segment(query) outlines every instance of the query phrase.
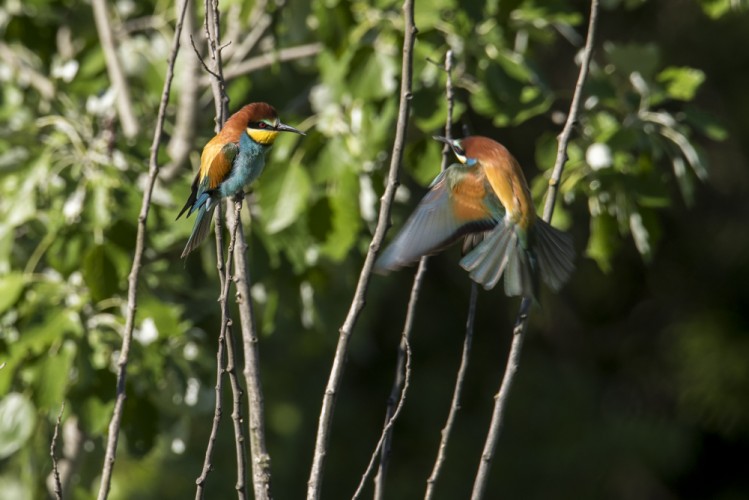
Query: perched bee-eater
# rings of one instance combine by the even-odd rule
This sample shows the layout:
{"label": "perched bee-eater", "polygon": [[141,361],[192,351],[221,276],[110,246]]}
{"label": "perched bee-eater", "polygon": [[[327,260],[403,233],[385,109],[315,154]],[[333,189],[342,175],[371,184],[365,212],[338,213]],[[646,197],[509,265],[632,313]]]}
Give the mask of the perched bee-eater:
{"label": "perched bee-eater", "polygon": [[519,164],[504,146],[489,138],[477,136],[449,141],[441,136],[434,138],[449,145],[460,163],[451,165],[432,182],[430,189],[391,244],[381,255],[375,265],[375,271],[385,272],[410,264],[425,255],[436,253],[463,236],[475,233],[484,233],[484,240],[462,258],[460,265],[470,273],[470,277],[486,289],[492,289],[504,273],[505,294],[512,296],[537,297],[539,277],[554,290],[558,290],[569,277],[573,269],[574,252],[570,236],[553,227],[537,216],[527,182]]}
{"label": "perched bee-eater", "polygon": [[206,237],[209,231],[213,212],[221,198],[234,196],[259,177],[263,170],[267,154],[280,132],[291,132],[306,135],[301,131],[280,122],[275,109],[268,104],[259,102],[246,105],[229,118],[219,133],[207,143],[202,152],[200,168],[192,184],[192,192],[177,219],[187,210],[187,217],[197,210],[194,227],[181,257],[185,257],[196,248]]}

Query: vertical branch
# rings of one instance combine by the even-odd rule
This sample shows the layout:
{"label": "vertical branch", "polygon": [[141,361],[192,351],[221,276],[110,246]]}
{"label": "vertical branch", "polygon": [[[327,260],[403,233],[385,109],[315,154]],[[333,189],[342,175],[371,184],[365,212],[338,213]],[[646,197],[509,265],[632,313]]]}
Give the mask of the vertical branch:
{"label": "vertical branch", "polygon": [[[236,294],[236,302],[239,310],[243,349],[245,364],[243,372],[248,393],[250,449],[255,500],[263,500],[271,498],[270,489],[271,472],[270,467],[270,456],[267,449],[265,439],[264,402],[260,377],[259,360],[258,338],[254,322],[254,311],[250,293],[251,285],[251,279],[247,257],[247,246],[242,225],[239,224],[236,244],[233,257],[235,262],[236,272],[234,277]],[[248,202],[248,213],[251,207]]]}
{"label": "vertical branch", "polygon": [[387,403],[379,465],[378,471],[374,479],[374,499],[379,500],[384,499],[384,483],[391,452],[392,436],[392,427],[397,416],[396,411],[396,404],[400,408],[405,397],[406,382],[410,376],[410,351],[409,344],[417,302],[421,287],[427,268],[427,257],[422,257],[420,261],[413,282],[408,304],[407,311],[397,357],[395,377]]}
{"label": "vertical branch", "polygon": [[[446,422],[441,432],[441,437],[437,455],[432,471],[427,481],[427,488],[425,494],[425,499],[433,498],[436,483],[445,460],[447,447],[452,429],[460,407],[460,402],[471,350],[478,293],[478,287],[475,282],[471,282],[471,292],[466,323],[466,329],[459,368],[457,374],[450,408]],[[445,68],[447,72],[446,97],[448,104],[448,119],[446,125],[445,136],[449,142],[452,138],[451,127],[454,102],[454,88],[452,82],[452,50],[447,52]],[[446,143],[443,150],[443,168],[445,168],[449,157],[453,153]]]}
{"label": "vertical branch", "polygon": [[471,294],[469,302],[469,308],[461,360],[456,379],[451,405],[445,425],[441,432],[441,438],[436,459],[431,473],[427,481],[427,487],[425,495],[425,500],[431,500],[434,496],[436,483],[446,458],[446,450],[450,435],[457,413],[460,408],[460,402],[471,350],[474,326],[476,306],[478,294],[478,286],[475,282],[471,282]]}
{"label": "vertical branch", "polygon": [[410,370],[411,355],[411,351],[408,339],[404,334],[401,339],[405,360],[404,378],[402,384],[402,388],[397,406],[391,418],[387,421],[377,445],[371,456],[368,466],[361,478],[358,486],[351,500],[356,500],[360,496],[366,481],[374,468],[375,462],[382,449],[387,438],[392,432],[392,427],[394,423],[401,411],[405,402],[405,397],[409,386],[411,369]]}
{"label": "vertical branch", "polygon": [[[523,298],[513,330],[513,338],[503,379],[497,395],[488,433],[473,487],[472,500],[483,499],[488,479],[489,471],[502,425],[509,392],[519,365],[519,360],[526,329],[531,300],[527,298]],[[587,78],[593,47],[598,10],[598,0],[591,0],[590,13],[587,36],[577,80],[567,120],[560,134],[556,160],[549,183],[549,188],[543,216],[548,223],[551,219],[559,184],[564,165],[567,159],[567,147],[579,112],[582,89]]]}
{"label": "vertical branch", "polygon": [[[406,379],[410,375],[403,372],[406,368],[406,350],[412,329],[413,318],[421,286],[427,267],[427,256],[421,258],[414,279],[410,296],[402,335],[403,339],[399,345],[395,378],[388,401],[386,411],[385,425],[390,428],[385,435],[384,443],[382,447],[378,472],[374,479],[374,499],[379,500],[384,499],[384,483],[391,451],[392,435],[392,422],[394,415],[396,400]],[[445,129],[445,137],[450,139],[453,116],[454,98],[454,90],[452,84],[452,50],[448,50],[445,57],[445,69],[447,77],[446,88],[447,113]],[[443,150],[441,165],[441,172],[447,168],[450,156],[452,152],[446,144]]]}
{"label": "vertical branch", "polygon": [[117,54],[112,28],[109,23],[109,17],[105,0],[92,0],[95,23],[104,54],[109,77],[116,93],[117,108],[125,137],[131,138],[137,135],[139,130],[138,122],[134,114],[128,85]]}
{"label": "vertical branch", "polygon": [[[220,15],[218,7],[218,0],[205,0],[206,18],[206,33],[209,50],[213,65],[211,84],[216,108],[217,130],[222,128],[228,113],[228,98],[225,91],[220,41]],[[242,390],[236,377],[234,349],[234,337],[229,327],[227,338],[227,370],[229,374],[233,397],[233,406],[232,417],[234,426],[235,444],[237,459],[237,492],[240,498],[245,498],[246,457],[244,434],[241,425],[241,402]],[[222,328],[231,326],[231,320],[223,314],[227,307],[229,286],[231,281],[231,260],[236,248],[246,248],[240,215],[242,204],[242,198],[238,196],[234,203],[231,237],[226,264],[226,272],[222,282],[223,290],[220,300],[222,311]],[[253,461],[253,485],[256,499],[264,499],[269,497],[267,484],[269,480],[263,483],[256,480],[256,458],[252,428],[253,416],[252,396],[254,387],[250,387],[250,437]],[[238,275],[246,273],[246,261],[242,264],[235,259]],[[240,311],[243,333],[246,318],[240,303]],[[237,296],[241,291],[237,285]],[[217,242],[219,237],[217,228]]]}
{"label": "vertical branch", "polygon": [[103,500],[107,498],[109,493],[126,393],[126,370],[134,326],[139,277],[145,245],[146,231],[146,224],[150,208],[152,193],[159,170],[158,159],[158,151],[162,136],[173,76],[175,62],[179,52],[181,31],[189,0],[184,0],[178,17],[169,58],[150,154],[148,179],[138,219],[136,242],[132,265],[128,280],[128,301],[125,326],[118,362],[116,397],[114,409],[109,428],[98,499]]}
{"label": "vertical branch", "polygon": [[307,496],[308,500],[316,500],[320,497],[325,456],[328,450],[330,429],[336,396],[340,385],[350,337],[359,315],[364,306],[365,297],[376,255],[384,239],[385,234],[390,224],[390,212],[392,203],[399,181],[399,168],[403,152],[411,98],[413,47],[417,31],[414,21],[414,0],[405,0],[403,7],[405,20],[399,110],[387,184],[381,202],[377,225],[364,262],[350,308],[339,332],[339,337],[328,381],[322,401],[312,465],[308,485]]}
{"label": "vertical branch", "polygon": [[61,423],[62,416],[65,408],[65,403],[63,402],[54,427],[53,435],[50,447],[50,456],[52,463],[52,473],[54,484],[54,492],[56,500],[63,500],[63,490],[58,467],[58,460],[56,454],[56,447],[58,438],[58,434]]}

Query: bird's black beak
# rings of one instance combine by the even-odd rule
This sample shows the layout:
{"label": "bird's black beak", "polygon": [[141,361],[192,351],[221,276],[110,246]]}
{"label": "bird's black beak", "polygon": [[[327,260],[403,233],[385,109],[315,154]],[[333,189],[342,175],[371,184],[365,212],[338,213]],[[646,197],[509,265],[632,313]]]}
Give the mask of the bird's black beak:
{"label": "bird's black beak", "polygon": [[306,134],[299,130],[295,128],[285,124],[279,122],[277,126],[275,128],[276,131],[283,132],[291,132],[299,134],[303,136],[306,135]]}
{"label": "bird's black beak", "polygon": [[452,147],[451,141],[450,141],[445,137],[436,135],[432,137],[433,139],[443,143],[451,147]]}

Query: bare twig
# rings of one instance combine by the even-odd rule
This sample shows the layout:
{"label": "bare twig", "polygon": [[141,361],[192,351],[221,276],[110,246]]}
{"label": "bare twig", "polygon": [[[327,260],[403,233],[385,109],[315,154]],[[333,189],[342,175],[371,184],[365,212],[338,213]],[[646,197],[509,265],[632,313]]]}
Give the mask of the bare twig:
{"label": "bare twig", "polygon": [[411,350],[407,336],[404,334],[401,339],[401,344],[403,348],[405,362],[404,377],[397,406],[384,427],[377,445],[371,456],[368,466],[361,478],[357,489],[352,497],[352,500],[359,498],[366,482],[374,467],[375,462],[389,436],[392,432],[392,426],[402,410],[409,385],[411,369],[410,365],[411,359]]}
{"label": "bare twig", "polygon": [[[204,495],[204,486],[208,475],[212,468],[211,458],[217,437],[219,424],[222,414],[222,395],[224,364],[224,349],[225,343],[224,328],[222,328],[218,340],[218,344],[216,358],[217,362],[216,369],[215,402],[214,409],[214,413],[211,430],[206,448],[203,465],[200,476],[196,480],[196,500],[202,499]],[[222,252],[221,248],[218,252]],[[217,227],[216,232],[219,232]]]}
{"label": "bare twig", "polygon": [[56,456],[56,446],[58,438],[58,434],[61,423],[62,416],[65,408],[65,402],[62,403],[55,425],[52,440],[50,446],[50,455],[52,463],[52,471],[54,482],[54,492],[56,500],[63,500],[63,490],[60,478],[60,474],[58,468],[58,460]]}
{"label": "bare twig", "polygon": [[99,492],[97,500],[105,500],[108,496],[115,459],[121,421],[126,395],[126,370],[134,326],[139,276],[145,245],[145,240],[147,228],[146,224],[150,208],[152,193],[159,170],[158,159],[158,151],[162,136],[173,76],[175,62],[179,52],[181,31],[189,0],[184,0],[175,28],[170,55],[151,148],[149,164],[149,174],[138,220],[136,242],[132,265],[128,280],[128,302],[125,327],[118,363],[117,384],[115,406],[110,424]]}
{"label": "bare twig", "polygon": [[391,451],[392,435],[392,429],[396,416],[396,402],[399,409],[402,405],[406,394],[406,381],[410,378],[409,368],[410,352],[409,341],[422,282],[427,269],[427,257],[423,257],[420,261],[413,282],[401,339],[398,350],[395,377],[387,403],[385,420],[378,472],[374,479],[374,498],[380,500],[384,498],[384,484]]}
{"label": "bare twig", "polygon": [[[478,291],[477,283],[472,282],[466,326],[466,330],[461,357],[461,361],[456,378],[451,405],[445,425],[441,432],[441,438],[436,459],[431,473],[427,481],[427,488],[425,494],[425,499],[433,498],[436,483],[446,458],[447,445],[453,425],[460,407],[460,402],[469,360],[472,341]],[[446,57],[445,68],[447,73],[446,96],[448,107],[448,117],[445,136],[448,140],[452,139],[451,127],[454,102],[454,88],[452,84],[452,51],[448,50]],[[448,159],[453,153],[446,143],[443,149],[443,166],[446,166]]]}
{"label": "bare twig", "polygon": [[251,27],[251,31],[247,35],[242,37],[242,41],[232,50],[230,56],[232,60],[242,61],[252,50],[270,26],[272,22],[272,16],[265,12],[267,4],[267,0],[260,0],[255,3],[249,17],[249,21],[247,25]]}
{"label": "bare twig", "polygon": [[92,0],[95,23],[104,54],[108,74],[116,93],[117,110],[122,126],[123,133],[128,139],[137,135],[139,131],[139,125],[133,111],[129,88],[117,53],[112,28],[109,22],[110,16],[107,12],[107,5],[105,0]]}
{"label": "bare twig", "polygon": [[[247,258],[247,246],[242,225],[239,223],[236,245],[234,249],[234,256],[236,272],[234,277],[236,294],[235,300],[239,310],[244,358],[245,363],[243,372],[248,392],[249,426],[250,446],[252,461],[253,487],[256,500],[262,500],[271,498],[270,485],[271,476],[270,465],[270,455],[267,450],[265,438],[264,403],[259,367],[259,359],[258,338],[254,322],[254,313],[252,299],[250,294],[251,280]],[[248,201],[247,206],[251,218],[250,205]]]}
{"label": "bare twig", "polygon": [[242,410],[242,398],[244,394],[238,379],[236,369],[236,358],[234,348],[236,344],[232,328],[231,320],[229,320],[226,333],[226,345],[227,357],[226,372],[228,373],[233,396],[232,414],[231,414],[235,439],[235,449],[238,466],[237,482],[235,488],[239,494],[241,491],[241,498],[246,497],[246,487],[245,483],[247,475],[246,469],[247,457],[245,445],[246,441],[242,424],[243,423]]}
{"label": "bare twig", "polygon": [[444,427],[441,432],[441,438],[436,459],[431,473],[427,481],[427,487],[425,495],[425,500],[433,499],[435,491],[435,486],[443,465],[446,458],[446,450],[450,435],[457,413],[460,409],[460,402],[464,383],[468,365],[472,342],[476,307],[478,292],[478,286],[475,282],[471,282],[471,292],[466,329],[460,364],[456,378],[452,400],[447,420]]}
{"label": "bare twig", "polygon": [[405,20],[399,111],[387,184],[382,198],[377,225],[364,262],[350,308],[341,328],[328,382],[323,397],[317,432],[315,448],[308,486],[307,495],[308,500],[316,500],[320,497],[325,456],[328,449],[330,428],[332,421],[334,403],[341,381],[350,337],[360,313],[364,306],[364,301],[376,255],[390,225],[390,212],[392,203],[399,181],[399,171],[405,140],[411,97],[413,47],[417,31],[414,21],[414,0],[405,0],[403,8]]}
{"label": "bare twig", "polygon": [[[408,341],[412,330],[413,318],[427,264],[428,257],[421,257],[414,279],[407,309],[406,319],[404,324],[403,337]],[[402,341],[399,346],[396,368],[396,374],[386,410],[385,424],[388,425],[391,421],[394,411],[396,400],[404,380],[410,374],[404,374],[405,364],[405,352],[406,342]],[[384,443],[382,447],[378,472],[374,479],[374,498],[380,500],[384,498],[384,483],[391,450],[392,432],[392,423],[391,430],[386,433]],[[445,131],[445,136],[450,140],[453,113],[454,97],[454,90],[452,84],[452,50],[447,50],[444,68],[447,74],[446,90],[447,112]],[[446,144],[442,154],[441,172],[447,168],[450,156],[452,152]]]}
{"label": "bare twig", "polygon": [[210,81],[211,86],[214,97],[214,102],[216,110],[217,126],[217,133],[225,122],[228,114],[228,96],[226,95],[225,80],[223,74],[223,66],[220,45],[220,13],[218,7],[218,0],[205,0],[205,28],[209,51],[210,56],[213,61],[213,70],[207,70],[213,77]]}
{"label": "bare twig", "polygon": [[[198,99],[200,87],[194,83],[199,77],[199,58],[187,57],[183,59],[181,67],[182,84],[179,89],[178,101],[173,132],[167,148],[171,161],[161,169],[161,180],[167,183],[178,175],[188,159],[190,152],[194,149],[195,131],[195,125],[198,107]],[[181,40],[181,44],[188,44],[195,29],[195,14],[194,9],[189,9],[185,18]]]}
{"label": "bare twig", "polygon": [[[204,495],[204,486],[207,476],[212,469],[211,461],[222,413],[222,398],[224,363],[225,336],[226,312],[225,301],[222,301],[222,321],[218,339],[216,359],[216,377],[214,411],[211,430],[206,447],[203,466],[200,476],[196,480],[196,500],[202,499]],[[224,290],[225,278],[225,262],[223,254],[223,202],[218,209],[215,219],[215,236],[217,255],[217,268],[222,292]]]}
{"label": "bare twig", "polygon": [[[505,371],[499,391],[496,396],[495,404],[489,430],[473,487],[472,500],[478,500],[483,498],[496,446],[503,421],[506,404],[514,378],[519,366],[519,361],[531,303],[531,299],[523,298],[513,330],[513,338]],[[579,72],[567,120],[560,134],[556,160],[549,183],[549,187],[543,217],[547,222],[551,220],[559,184],[564,165],[567,159],[567,148],[579,111],[583,85],[586,81],[593,48],[598,9],[598,0],[592,0],[591,3],[587,37]]]}
{"label": "bare twig", "polygon": [[[237,197],[234,203],[234,214],[231,222],[231,237],[227,254],[227,259],[224,263],[220,223],[220,214],[216,216],[217,259],[222,287],[222,292],[219,300],[222,313],[221,335],[225,337],[227,356],[227,370],[229,374],[233,398],[232,418],[234,426],[235,446],[237,465],[237,481],[235,488],[240,499],[246,498],[246,464],[245,439],[241,424],[241,404],[242,390],[236,377],[234,349],[234,338],[231,332],[231,320],[228,315],[228,298],[231,281],[231,259],[239,234],[242,241],[240,212],[242,204],[241,197]],[[205,29],[209,51],[214,66],[210,70],[193,44],[199,60],[212,77],[211,84],[216,111],[216,132],[222,128],[228,115],[228,98],[225,92],[221,52],[224,47],[220,45],[218,0],[205,0],[206,13]],[[225,264],[225,273],[220,272]],[[256,494],[256,498],[268,498],[260,496]]]}
{"label": "bare twig", "polygon": [[241,62],[228,66],[224,73],[224,78],[228,80],[245,75],[272,65],[278,62],[285,62],[302,58],[315,56],[321,52],[323,48],[322,44],[317,42],[281,49],[277,51],[266,53],[253,57]]}

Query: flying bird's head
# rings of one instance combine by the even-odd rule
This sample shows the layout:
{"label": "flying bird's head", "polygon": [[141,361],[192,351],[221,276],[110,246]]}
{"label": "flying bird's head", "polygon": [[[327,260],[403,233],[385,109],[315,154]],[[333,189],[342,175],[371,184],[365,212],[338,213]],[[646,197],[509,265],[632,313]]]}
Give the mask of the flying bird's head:
{"label": "flying bird's head", "polygon": [[502,160],[509,155],[505,147],[493,140],[486,137],[478,136],[470,136],[465,138],[448,140],[447,138],[440,136],[434,136],[433,138],[448,145],[451,149],[460,163],[471,166],[478,162],[488,165],[498,160]]}

